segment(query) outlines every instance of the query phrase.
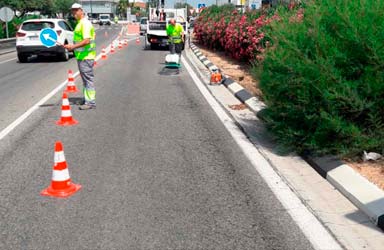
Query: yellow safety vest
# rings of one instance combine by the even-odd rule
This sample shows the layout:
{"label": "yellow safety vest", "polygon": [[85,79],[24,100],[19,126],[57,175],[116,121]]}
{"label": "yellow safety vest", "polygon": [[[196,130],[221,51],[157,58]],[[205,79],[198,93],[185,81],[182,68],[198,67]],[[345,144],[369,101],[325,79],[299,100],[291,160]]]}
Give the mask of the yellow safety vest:
{"label": "yellow safety vest", "polygon": [[182,40],[181,39],[182,34],[184,31],[183,26],[181,24],[177,23],[176,24],[175,26],[169,24],[168,26],[167,24],[166,30],[167,34],[170,38],[171,39],[170,41],[171,43],[173,39],[174,44],[175,43],[181,43]]}
{"label": "yellow safety vest", "polygon": [[84,18],[82,18],[77,24],[75,29],[74,32],[74,39],[73,37],[74,44],[82,42],[85,38],[90,38],[90,44],[80,48],[78,48],[74,50],[76,59],[79,60],[95,59],[96,57],[96,50],[95,35],[95,31],[93,26],[90,21]]}

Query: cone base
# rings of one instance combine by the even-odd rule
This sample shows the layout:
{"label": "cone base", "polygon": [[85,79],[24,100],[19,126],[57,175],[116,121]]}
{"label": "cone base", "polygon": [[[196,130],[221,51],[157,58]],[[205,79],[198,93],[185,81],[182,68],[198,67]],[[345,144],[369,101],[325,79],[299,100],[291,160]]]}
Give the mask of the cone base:
{"label": "cone base", "polygon": [[56,190],[54,189],[50,186],[42,191],[41,194],[43,196],[49,196],[53,197],[62,198],[68,197],[72,195],[81,189],[81,185],[77,184],[71,183],[68,188],[59,190]]}
{"label": "cone base", "polygon": [[77,120],[72,119],[71,121],[61,121],[63,120],[56,121],[56,125],[63,126],[71,126],[75,125],[79,123]]}

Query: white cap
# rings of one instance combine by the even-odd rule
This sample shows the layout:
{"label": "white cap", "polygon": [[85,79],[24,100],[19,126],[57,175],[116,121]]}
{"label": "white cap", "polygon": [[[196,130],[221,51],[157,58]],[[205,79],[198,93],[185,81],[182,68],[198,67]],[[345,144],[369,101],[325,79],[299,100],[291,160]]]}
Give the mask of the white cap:
{"label": "white cap", "polygon": [[82,5],[77,3],[74,3],[71,7],[71,9],[82,9]]}

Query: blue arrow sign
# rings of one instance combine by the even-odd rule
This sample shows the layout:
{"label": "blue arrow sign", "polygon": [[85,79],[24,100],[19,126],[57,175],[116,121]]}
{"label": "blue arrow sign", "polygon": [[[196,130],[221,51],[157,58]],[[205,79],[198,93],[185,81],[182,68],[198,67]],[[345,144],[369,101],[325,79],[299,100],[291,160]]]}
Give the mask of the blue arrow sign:
{"label": "blue arrow sign", "polygon": [[56,31],[50,28],[46,28],[42,30],[39,37],[43,45],[49,48],[50,47],[55,46],[58,38]]}
{"label": "blue arrow sign", "polygon": [[198,5],[198,9],[205,8],[206,6],[206,4],[204,3],[199,3]]}

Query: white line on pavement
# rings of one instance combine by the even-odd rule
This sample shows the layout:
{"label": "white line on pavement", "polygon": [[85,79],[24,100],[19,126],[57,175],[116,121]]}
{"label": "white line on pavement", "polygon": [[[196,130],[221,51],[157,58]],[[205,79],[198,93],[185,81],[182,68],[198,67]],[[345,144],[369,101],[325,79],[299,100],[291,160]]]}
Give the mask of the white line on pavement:
{"label": "white line on pavement", "polygon": [[1,64],[11,61],[18,59],[16,58],[12,58],[4,61],[1,61],[0,64]]}
{"label": "white line on pavement", "polygon": [[[13,122],[8,126],[0,132],[0,140],[1,140],[26,119],[36,110],[38,109],[40,105],[44,104],[47,101],[53,96],[61,89],[67,84],[67,80],[66,80],[48,94],[19,117]],[[79,70],[77,72],[73,74],[73,77],[75,77],[79,74]]]}
{"label": "white line on pavement", "polygon": [[200,91],[238,145],[255,168],[290,215],[295,222],[300,228],[304,234],[311,243],[315,249],[330,250],[343,249],[312,213],[307,208],[296,195],[274,170],[267,160],[263,157],[257,149],[248,139],[239,128],[233,120],[223,109],[206,87],[200,80],[185,59],[182,56],[181,60],[186,69]]}
{"label": "white line on pavement", "polygon": [[[13,122],[0,132],[0,140],[1,140],[12,131],[25,120],[35,111],[42,105],[52,97],[63,88],[67,84],[67,80],[63,81],[65,82],[60,83],[60,85],[58,86],[44,97],[38,102],[30,108]],[[78,71],[73,74],[73,77],[77,77],[78,74],[79,76],[79,71]],[[96,61],[97,61],[101,58],[101,54],[100,54],[96,57]],[[131,39],[131,41],[133,40],[135,39]]]}

